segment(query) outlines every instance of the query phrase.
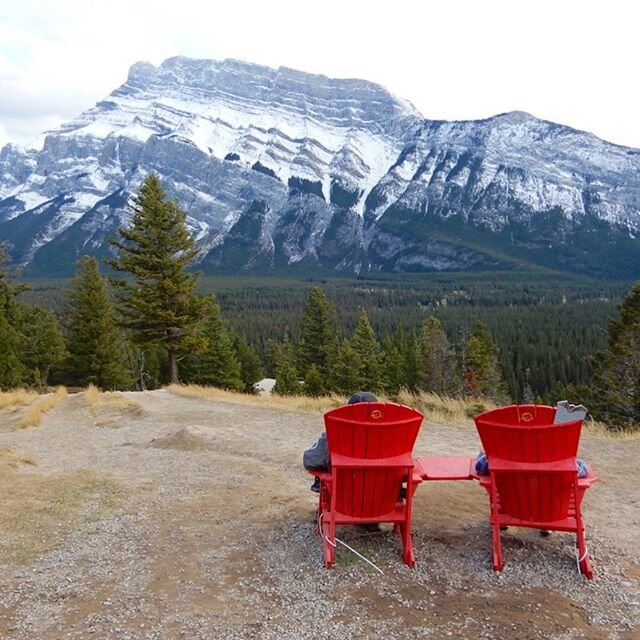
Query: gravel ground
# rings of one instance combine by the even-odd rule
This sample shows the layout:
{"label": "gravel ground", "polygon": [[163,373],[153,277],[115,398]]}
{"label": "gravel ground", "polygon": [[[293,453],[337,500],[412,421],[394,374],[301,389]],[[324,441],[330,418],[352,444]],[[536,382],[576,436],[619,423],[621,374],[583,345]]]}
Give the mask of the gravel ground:
{"label": "gravel ground", "polygon": [[[640,440],[583,436],[581,455],[592,463],[601,479],[586,495],[583,508],[596,577],[589,582],[576,572],[573,535],[556,533],[542,539],[535,530],[511,529],[502,534],[506,567],[499,575],[490,568],[491,544],[486,493],[472,482],[424,483],[416,493],[413,526],[417,565],[413,571],[402,564],[400,542],[387,525],[380,533],[365,533],[354,527],[341,528],[339,536],[382,569],[383,575],[340,547],[335,568],[326,571],[313,521],[316,496],[307,490],[311,479],[300,467],[301,452],[322,430],[321,416],[174,395],[164,390],[127,395],[136,401],[135,408],[103,408],[96,417],[90,414],[81,395],[70,396],[36,428],[15,431],[16,415],[0,412],[0,449],[11,445],[13,455],[33,461],[0,474],[7,527],[0,551],[0,637],[8,639],[192,639],[417,638],[636,639],[640,637],[639,547],[640,499],[635,461],[640,460]],[[38,482],[52,483],[89,477],[92,490],[71,492],[77,512],[70,527],[49,517],[28,522],[35,532],[20,528],[23,508],[14,496]],[[473,426],[432,426],[426,418],[415,451],[415,455],[474,454],[479,446]],[[103,481],[114,499],[106,501],[95,492]],[[8,545],[25,551],[19,561],[5,553]],[[30,555],[25,547],[31,539],[39,545]]]}

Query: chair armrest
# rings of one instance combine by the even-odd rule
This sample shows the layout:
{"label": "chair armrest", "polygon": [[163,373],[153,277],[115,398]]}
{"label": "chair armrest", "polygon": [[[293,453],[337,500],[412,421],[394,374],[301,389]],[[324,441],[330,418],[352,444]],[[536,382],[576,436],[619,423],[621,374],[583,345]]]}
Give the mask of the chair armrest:
{"label": "chair armrest", "polygon": [[576,472],[575,458],[570,458],[548,462],[527,462],[513,461],[491,456],[489,458],[489,468],[490,472],[521,472],[525,473],[538,472],[552,473],[571,472]]}
{"label": "chair armrest", "polygon": [[331,472],[326,470],[314,469],[307,469],[308,473],[316,477],[320,478],[321,481],[330,481],[332,477]]}
{"label": "chair armrest", "polygon": [[375,459],[356,458],[339,454],[331,453],[331,466],[337,468],[362,468],[391,467],[404,468],[409,467],[413,468],[413,460],[409,453],[391,457]]}
{"label": "chair armrest", "polygon": [[598,477],[595,474],[592,468],[587,464],[588,471],[588,475],[584,477],[578,479],[578,486],[581,488],[589,488],[593,484],[598,481]]}

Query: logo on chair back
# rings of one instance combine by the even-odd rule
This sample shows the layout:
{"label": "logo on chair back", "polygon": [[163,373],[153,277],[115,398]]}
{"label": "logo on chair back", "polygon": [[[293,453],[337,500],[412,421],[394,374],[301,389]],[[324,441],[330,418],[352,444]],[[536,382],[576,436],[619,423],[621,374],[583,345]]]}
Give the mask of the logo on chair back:
{"label": "logo on chair back", "polygon": [[370,418],[374,420],[378,420],[382,418],[383,418],[383,412],[379,409],[373,409],[370,413]]}
{"label": "logo on chair back", "polygon": [[533,414],[529,412],[525,412],[520,415],[520,420],[523,422],[531,422],[534,418]]}

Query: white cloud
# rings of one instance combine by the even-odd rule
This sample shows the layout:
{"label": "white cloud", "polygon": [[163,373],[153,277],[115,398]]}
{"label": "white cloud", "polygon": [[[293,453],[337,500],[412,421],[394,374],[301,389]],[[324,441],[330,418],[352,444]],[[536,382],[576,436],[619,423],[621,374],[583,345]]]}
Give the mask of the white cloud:
{"label": "white cloud", "polygon": [[0,121],[0,150],[6,143],[10,142],[10,140],[8,132],[5,126]]}
{"label": "white cloud", "polygon": [[394,93],[409,100],[429,118],[459,119],[478,118],[516,109],[593,132],[612,141],[640,147],[640,125],[637,121],[635,27],[633,4],[621,0],[573,2],[528,2],[459,0],[454,3],[420,3],[410,0],[387,3],[329,0],[312,4],[289,0],[254,1],[250,0],[208,4],[195,0],[180,1],[116,0],[104,4],[73,0],[21,2],[0,0],[0,122],[10,137],[36,132],[43,117],[65,120],[92,105],[125,81],[129,65],[141,59],[157,64],[173,55],[212,58],[232,57],[276,67],[281,65],[337,77],[360,77],[382,84]]}

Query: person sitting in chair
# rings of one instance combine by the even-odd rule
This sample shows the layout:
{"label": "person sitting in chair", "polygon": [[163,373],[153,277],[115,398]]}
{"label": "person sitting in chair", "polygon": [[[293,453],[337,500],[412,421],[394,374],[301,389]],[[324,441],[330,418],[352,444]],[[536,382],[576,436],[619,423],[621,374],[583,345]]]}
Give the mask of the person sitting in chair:
{"label": "person sitting in chair", "polygon": [[[323,432],[315,443],[305,450],[303,454],[303,465],[306,470],[319,471],[328,471],[330,468],[330,461],[326,433],[327,432]],[[366,402],[377,402],[378,400],[374,394],[366,391],[360,391],[355,393],[348,399],[347,404],[354,404]],[[320,491],[320,479],[316,476],[314,481],[310,488],[313,491],[317,493]]]}

